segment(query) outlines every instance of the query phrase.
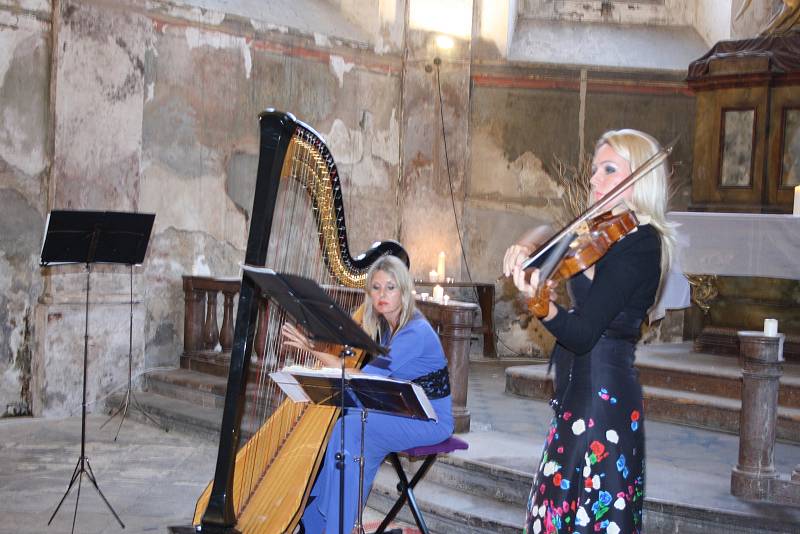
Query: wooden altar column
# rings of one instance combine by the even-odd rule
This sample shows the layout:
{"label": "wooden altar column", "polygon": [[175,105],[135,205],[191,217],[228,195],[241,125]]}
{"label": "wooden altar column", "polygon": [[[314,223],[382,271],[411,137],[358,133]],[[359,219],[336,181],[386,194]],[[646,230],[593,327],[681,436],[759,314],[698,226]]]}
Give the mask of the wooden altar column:
{"label": "wooden altar column", "polygon": [[467,401],[469,370],[469,356],[470,342],[473,323],[478,308],[477,304],[455,301],[451,301],[447,304],[440,304],[430,300],[416,300],[417,306],[438,333],[447,359],[451,386],[452,409],[454,420],[454,432],[459,433],[469,432],[470,426],[470,413],[466,406]]}
{"label": "wooden altar column", "polygon": [[731,493],[736,496],[751,499],[764,500],[770,498],[772,482],[778,478],[778,474],[774,467],[773,456],[776,433],[777,410],[779,382],[782,371],[784,335],[766,336],[759,332],[741,330],[739,334],[742,371],[742,393],[740,417],[740,435],[738,463],[731,474]]}

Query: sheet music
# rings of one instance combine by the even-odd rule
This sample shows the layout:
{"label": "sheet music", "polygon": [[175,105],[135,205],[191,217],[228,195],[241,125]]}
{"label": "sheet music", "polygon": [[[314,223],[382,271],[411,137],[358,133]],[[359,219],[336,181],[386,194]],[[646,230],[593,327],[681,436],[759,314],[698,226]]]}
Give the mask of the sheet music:
{"label": "sheet music", "polygon": [[[286,366],[280,371],[274,372],[269,375],[291,400],[298,402],[310,402],[311,398],[306,392],[301,382],[303,377],[314,378],[323,378],[330,381],[332,388],[338,388],[341,380],[342,370],[338,368],[325,367],[316,369],[298,365]],[[414,399],[403,398],[409,402],[416,401],[422,409],[426,417],[431,420],[439,420],[436,412],[421,386],[410,381],[395,379],[379,375],[349,372],[345,369],[345,382],[355,389],[379,386],[385,386],[385,390],[412,389]],[[299,381],[297,377],[302,377]]]}

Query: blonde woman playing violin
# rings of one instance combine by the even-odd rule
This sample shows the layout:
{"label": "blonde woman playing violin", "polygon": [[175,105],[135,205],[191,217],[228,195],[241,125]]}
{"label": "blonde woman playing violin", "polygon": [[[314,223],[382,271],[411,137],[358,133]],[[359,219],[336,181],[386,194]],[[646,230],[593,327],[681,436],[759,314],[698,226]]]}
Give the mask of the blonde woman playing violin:
{"label": "blonde woman playing violin", "polygon": [[[542,323],[558,340],[550,361],[555,365],[555,393],[551,402],[555,412],[527,506],[525,534],[565,532],[641,533],[645,459],[642,393],[634,363],[634,353],[643,320],[656,299],[662,276],[669,266],[674,244],[674,232],[665,219],[668,169],[665,161],[624,192],[624,203],[635,212],[639,225],[610,248],[598,262],[567,281],[573,305],[568,311],[551,300]],[[631,129],[604,133],[597,145],[593,159],[590,202],[595,203],[661,148],[651,136]],[[519,290],[531,297],[539,281],[539,270],[522,271],[521,265],[547,233],[544,229],[531,230],[507,250],[504,260],[504,274],[512,277]]]}

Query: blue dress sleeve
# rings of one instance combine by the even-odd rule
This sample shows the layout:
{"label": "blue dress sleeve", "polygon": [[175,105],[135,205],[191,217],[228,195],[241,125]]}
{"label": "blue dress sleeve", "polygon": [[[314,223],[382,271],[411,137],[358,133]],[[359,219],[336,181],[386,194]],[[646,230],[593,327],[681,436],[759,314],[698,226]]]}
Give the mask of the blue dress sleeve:
{"label": "blue dress sleeve", "polygon": [[423,338],[424,332],[420,331],[420,321],[412,321],[394,335],[390,344],[388,354],[379,356],[363,367],[363,373],[385,376],[396,376],[399,371],[411,362],[423,355],[424,347]]}

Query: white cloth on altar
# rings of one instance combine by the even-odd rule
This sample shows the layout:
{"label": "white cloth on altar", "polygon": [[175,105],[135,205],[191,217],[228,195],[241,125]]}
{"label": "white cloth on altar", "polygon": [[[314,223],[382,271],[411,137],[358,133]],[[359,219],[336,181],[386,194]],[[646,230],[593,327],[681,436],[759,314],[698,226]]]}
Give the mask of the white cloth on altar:
{"label": "white cloth on altar", "polygon": [[683,272],[694,274],[710,274],[728,276],[753,276],[800,280],[800,217],[780,214],[721,213],[711,212],[668,212],[667,221],[678,224],[677,231],[679,236],[678,259]]}

